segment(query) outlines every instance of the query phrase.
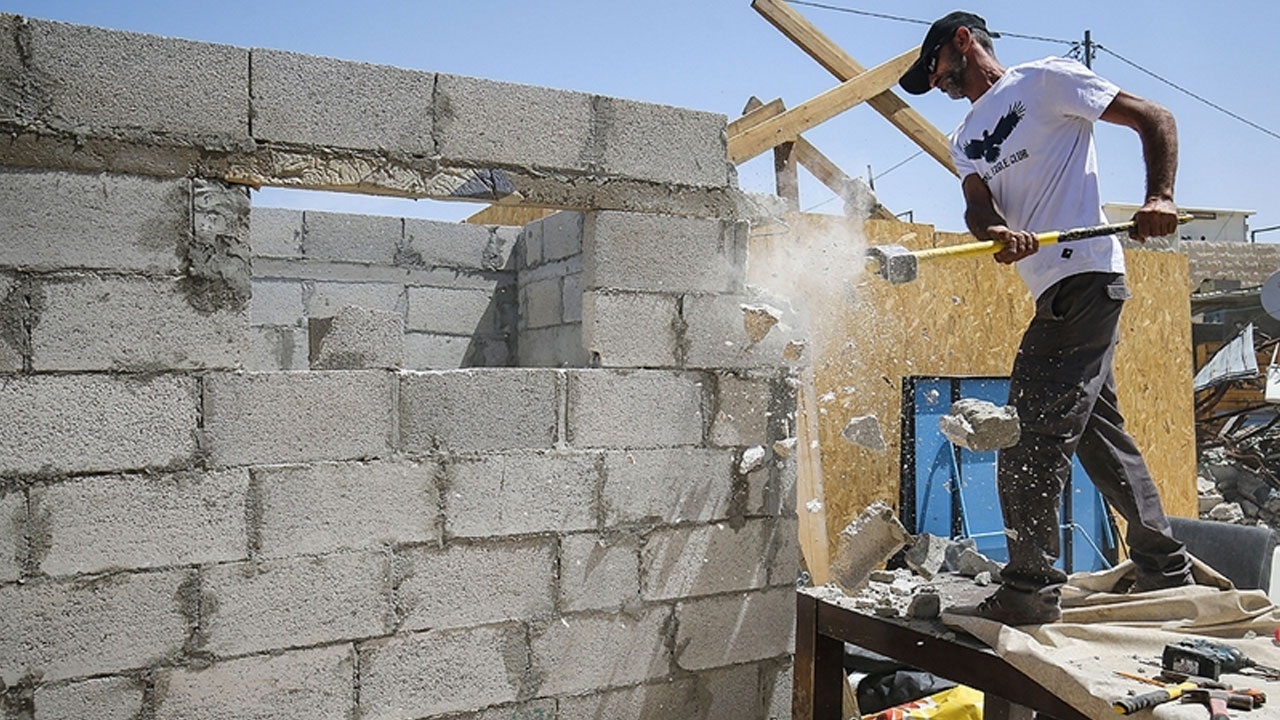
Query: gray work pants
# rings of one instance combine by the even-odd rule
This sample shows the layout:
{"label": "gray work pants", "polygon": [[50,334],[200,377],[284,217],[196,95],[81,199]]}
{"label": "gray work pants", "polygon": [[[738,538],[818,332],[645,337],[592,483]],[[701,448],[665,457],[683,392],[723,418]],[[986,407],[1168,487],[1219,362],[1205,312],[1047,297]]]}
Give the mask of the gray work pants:
{"label": "gray work pants", "polygon": [[1002,573],[1002,582],[1015,589],[1032,591],[1065,583],[1066,574],[1052,566],[1060,554],[1060,508],[1062,491],[1070,476],[1072,454],[1078,455],[1086,472],[1109,504],[1127,521],[1126,541],[1141,578],[1154,583],[1184,577],[1190,566],[1184,545],[1172,537],[1157,489],[1137,446],[1125,430],[1116,399],[1113,359],[1123,301],[1129,297],[1123,274],[1087,273],[1066,278],[1046,290],[1037,301],[1035,315],[1024,335],[1012,372],[1009,403],[1018,409],[1022,431],[1020,443],[999,453],[998,486],[1011,559]]}

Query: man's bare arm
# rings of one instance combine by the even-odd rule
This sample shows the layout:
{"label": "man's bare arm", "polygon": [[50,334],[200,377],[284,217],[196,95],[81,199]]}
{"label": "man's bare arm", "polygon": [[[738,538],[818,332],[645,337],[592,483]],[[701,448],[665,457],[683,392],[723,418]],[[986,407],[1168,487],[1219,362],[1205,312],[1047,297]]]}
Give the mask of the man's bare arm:
{"label": "man's bare arm", "polygon": [[1100,117],[1104,121],[1132,128],[1140,138],[1146,172],[1146,193],[1143,205],[1134,216],[1136,227],[1130,234],[1136,239],[1168,235],[1176,232],[1178,212],[1173,198],[1178,156],[1176,120],[1169,111],[1157,103],[1120,91]]}
{"label": "man's bare arm", "polygon": [[1033,233],[1015,231],[1007,227],[1006,221],[995,208],[993,197],[988,186],[977,174],[969,174],[962,181],[962,188],[966,204],[965,217],[966,224],[973,235],[980,240],[991,240],[1003,243],[1005,247],[993,257],[999,262],[1006,264],[1012,263],[1038,251],[1038,241]]}

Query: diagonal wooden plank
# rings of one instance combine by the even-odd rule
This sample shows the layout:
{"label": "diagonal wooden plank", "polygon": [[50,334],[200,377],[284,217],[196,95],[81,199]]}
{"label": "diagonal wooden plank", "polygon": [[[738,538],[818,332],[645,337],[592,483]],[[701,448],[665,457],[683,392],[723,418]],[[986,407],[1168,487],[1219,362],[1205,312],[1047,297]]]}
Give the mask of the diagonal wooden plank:
{"label": "diagonal wooden plank", "polygon": [[846,110],[884,91],[894,84],[919,53],[914,48],[778,115],[748,129],[728,140],[729,156],[732,162],[738,164],[782,143],[792,141],[802,133]]}
{"label": "diagonal wooden plank", "polygon": [[[846,81],[863,73],[866,69],[783,0],[753,0],[752,7],[777,29],[841,81]],[[866,102],[956,176],[958,173],[950,156],[948,140],[940,131],[890,89],[870,99]]]}
{"label": "diagonal wooden plank", "polygon": [[727,137],[731,138],[748,128],[754,126],[767,119],[782,113],[785,109],[784,103],[780,98],[776,98],[768,103],[763,103],[757,98],[753,96],[749,100],[742,116],[728,123],[726,129]]}

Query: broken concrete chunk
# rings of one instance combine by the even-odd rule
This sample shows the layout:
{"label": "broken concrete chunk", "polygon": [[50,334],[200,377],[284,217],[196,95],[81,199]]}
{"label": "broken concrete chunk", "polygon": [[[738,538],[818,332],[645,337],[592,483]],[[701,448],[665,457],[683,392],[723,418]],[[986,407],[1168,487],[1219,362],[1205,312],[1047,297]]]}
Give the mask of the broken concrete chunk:
{"label": "broken concrete chunk", "polygon": [[913,597],[908,607],[907,615],[912,618],[929,620],[940,616],[941,600],[939,595],[935,593],[920,593]]}
{"label": "broken concrete chunk", "polygon": [[749,341],[753,345],[761,341],[778,322],[782,316],[782,311],[766,304],[743,304],[739,306],[743,312],[744,322],[744,328]]}
{"label": "broken concrete chunk", "polygon": [[783,359],[788,362],[797,362],[801,360],[806,346],[805,341],[799,340],[790,340],[784,347],[782,355]]}
{"label": "broken concrete chunk", "polygon": [[988,571],[982,571],[973,577],[975,584],[982,587],[990,585],[992,581],[992,574]]}
{"label": "broken concrete chunk", "polygon": [[957,557],[957,573],[967,577],[975,577],[984,572],[988,573],[991,580],[999,581],[1001,565],[971,548],[967,548]]}
{"label": "broken concrete chunk", "polygon": [[868,578],[870,582],[876,582],[886,584],[891,584],[897,579],[897,575],[893,572],[889,570],[876,570],[871,572]]}
{"label": "broken concrete chunk", "polygon": [[941,569],[946,559],[946,551],[949,544],[949,540],[926,533],[919,534],[905,555],[905,560],[908,566],[918,574],[927,580],[933,579]]}
{"label": "broken concrete chunk", "polygon": [[953,443],[977,452],[985,452],[1010,447],[1016,444],[1020,437],[1020,425],[1016,410],[1013,406],[997,406],[990,402],[976,399],[961,399],[951,405],[951,414],[942,416],[939,420],[939,426],[945,436]]}
{"label": "broken concrete chunk", "polygon": [[796,437],[775,441],[773,445],[773,451],[776,456],[783,458],[789,458],[793,453],[797,443]]}
{"label": "broken concrete chunk", "polygon": [[976,541],[970,537],[951,540],[946,548],[944,566],[950,572],[959,572],[959,556],[967,549],[972,549],[976,551]]}
{"label": "broken concrete chunk", "polygon": [[883,451],[887,448],[878,419],[872,415],[853,417],[841,432],[842,438],[851,443],[876,451]]}
{"label": "broken concrete chunk", "polygon": [[885,561],[909,542],[911,537],[889,506],[878,500],[868,507],[840,532],[831,570],[834,582],[848,594],[853,594],[865,584],[872,570],[879,568]]}
{"label": "broken concrete chunk", "polygon": [[747,474],[757,469],[763,465],[766,456],[766,452],[764,448],[758,445],[747,448],[743,453],[739,468],[740,474]]}

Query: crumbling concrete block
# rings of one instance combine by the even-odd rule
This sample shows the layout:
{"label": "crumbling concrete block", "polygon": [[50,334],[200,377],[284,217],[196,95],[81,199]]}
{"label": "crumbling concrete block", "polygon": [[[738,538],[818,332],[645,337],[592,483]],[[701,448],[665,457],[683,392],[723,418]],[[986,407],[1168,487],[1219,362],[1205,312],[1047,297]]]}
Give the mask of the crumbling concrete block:
{"label": "crumbling concrete block", "polygon": [[783,314],[781,310],[763,303],[742,304],[744,328],[750,343],[755,344],[761,341],[780,320]]}
{"label": "crumbling concrete block", "polygon": [[220,656],[243,655],[282,648],[313,645],[384,635],[390,631],[392,612],[388,580],[389,570],[387,556],[381,551],[271,560],[262,562],[221,564],[201,569],[202,607],[217,607],[217,612],[200,616],[204,648]]}
{"label": "crumbling concrete block", "polygon": [[189,462],[195,457],[199,394],[195,378],[165,373],[145,378],[99,374],[15,376],[0,384],[0,476],[57,472],[103,472],[172,466]]}
{"label": "crumbling concrete block", "polygon": [[683,299],[683,319],[687,325],[682,336],[686,345],[685,362],[686,367],[747,369],[760,368],[774,368],[785,365],[784,350],[788,343],[799,338],[800,329],[782,321],[758,342],[752,343],[743,324],[741,305],[754,299],[744,295],[686,295]]}
{"label": "crumbling concrete block", "polygon": [[927,580],[932,579],[940,570],[945,563],[946,551],[949,541],[945,538],[938,537],[927,533],[922,533],[917,536],[905,555],[905,561],[916,573]]}
{"label": "crumbling concrete block", "polygon": [[324,336],[310,338],[311,342],[319,346],[318,355],[311,364],[314,370],[350,370],[383,368],[394,369],[403,365],[405,355],[404,322],[398,314],[349,306],[343,309],[333,318]]}
{"label": "crumbling concrete block", "polygon": [[881,501],[877,501],[868,507],[840,532],[831,571],[833,581],[848,594],[854,594],[865,582],[869,574],[910,541],[910,536],[890,507]]}
{"label": "crumbling concrete block", "polygon": [[717,377],[716,411],[709,437],[710,444],[721,446],[745,446],[766,444],[768,439],[772,390],[769,378],[747,377],[725,374]]}
{"label": "crumbling concrete block", "polygon": [[376,150],[386,148],[408,153],[433,154],[432,136],[434,73],[264,49],[254,49],[251,56],[253,107],[253,134],[256,139],[300,144]]}
{"label": "crumbling concrete block", "polygon": [[178,668],[159,671],[157,684],[165,689],[155,710],[155,720],[187,720],[224,717],[268,717],[280,720],[305,720],[309,718],[346,716],[355,704],[355,693],[351,680],[355,673],[355,656],[350,645],[342,644],[323,648],[295,650],[279,654],[263,655],[219,662],[200,668]]}
{"label": "crumbling concrete block", "polygon": [[443,549],[420,547],[398,550],[396,554],[396,609],[401,629],[413,631],[477,626],[507,621],[525,621],[552,615],[555,610],[555,582],[556,552],[554,539],[539,539],[512,541],[484,541],[473,544],[455,544]]}
{"label": "crumbling concrete block", "polygon": [[878,418],[873,415],[865,415],[851,418],[841,432],[841,437],[851,443],[881,453],[887,449]]}
{"label": "crumbling concrete block", "polygon": [[183,259],[184,284],[189,304],[205,313],[221,310],[241,310],[251,299],[252,279],[249,221],[250,205],[248,188],[217,180],[197,177],[191,180],[192,225],[188,240],[180,249]]}
{"label": "crumbling concrete block", "polygon": [[1020,424],[1016,409],[1012,406],[997,406],[987,401],[972,399],[962,399],[952,404],[950,414],[939,417],[939,426],[943,433],[951,442],[976,452],[986,452],[1011,447],[1018,442],[1020,435]]}
{"label": "crumbling concrete block", "polygon": [[115,574],[96,583],[81,580],[45,581],[0,586],[0,681],[11,687],[30,676],[31,668],[40,668],[44,683],[70,678],[101,675],[148,666],[158,657],[178,656],[182,652],[197,612],[192,592],[197,577],[193,569],[161,572]]}
{"label": "crumbling concrete block", "polygon": [[431,452],[444,448],[454,452],[467,452],[527,448],[550,449],[556,440],[558,371],[535,369],[471,369],[439,372],[405,372],[400,375],[400,430],[402,450],[411,453]]}
{"label": "crumbling concrete block", "polygon": [[52,577],[122,568],[143,568],[223,562],[247,558],[248,541],[244,509],[249,487],[248,471],[241,469],[223,471],[182,473],[150,477],[90,476],[31,488],[31,502],[43,530],[48,533],[38,567]]}

